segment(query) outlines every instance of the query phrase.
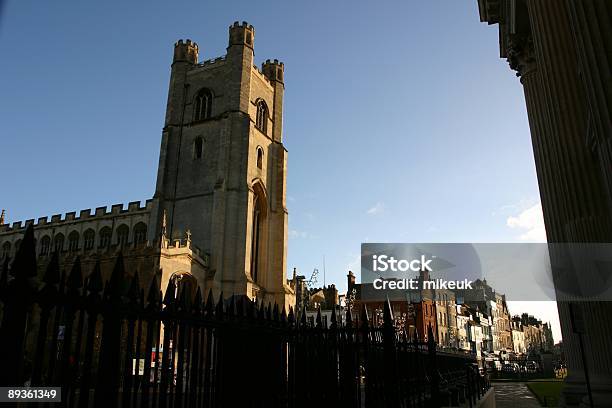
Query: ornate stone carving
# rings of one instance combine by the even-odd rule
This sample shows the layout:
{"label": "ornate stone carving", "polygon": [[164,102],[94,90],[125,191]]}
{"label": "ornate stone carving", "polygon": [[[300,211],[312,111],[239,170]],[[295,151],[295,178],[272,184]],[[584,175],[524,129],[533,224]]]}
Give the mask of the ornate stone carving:
{"label": "ornate stone carving", "polygon": [[507,60],[511,69],[515,70],[518,77],[522,77],[536,69],[536,60],[533,42],[531,35],[523,36],[514,35],[509,41],[507,55]]}

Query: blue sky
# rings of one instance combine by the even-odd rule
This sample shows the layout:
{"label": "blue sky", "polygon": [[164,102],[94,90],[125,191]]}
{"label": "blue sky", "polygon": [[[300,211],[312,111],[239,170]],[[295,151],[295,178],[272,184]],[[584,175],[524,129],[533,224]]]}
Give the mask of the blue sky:
{"label": "blue sky", "polygon": [[[289,152],[288,199],[290,232],[288,267],[308,276],[326,260],[326,281],[345,289],[347,269],[357,269],[360,242],[508,242],[543,239],[538,191],[522,87],[499,54],[497,29],[480,23],[476,0],[343,1],[121,2],[48,2],[6,1],[0,22],[0,119],[3,123],[0,139],[2,186],[0,207],[7,209],[8,221],[13,221],[152,197],[154,186],[173,44],[178,38],[190,38],[199,43],[201,60],[225,54],[228,26],[237,19],[255,25],[255,58],[258,64],[271,57],[285,62],[285,92],[284,141]],[[554,309],[525,305],[511,312],[536,311],[547,320],[554,318]]]}

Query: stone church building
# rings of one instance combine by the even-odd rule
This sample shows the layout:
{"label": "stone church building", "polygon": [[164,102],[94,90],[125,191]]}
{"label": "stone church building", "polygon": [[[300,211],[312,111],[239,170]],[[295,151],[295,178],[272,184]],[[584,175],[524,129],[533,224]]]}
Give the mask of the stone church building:
{"label": "stone church building", "polygon": [[58,251],[63,269],[68,270],[76,258],[80,257],[86,276],[100,259],[104,277],[108,279],[117,256],[122,251],[128,275],[138,271],[141,280],[148,283],[156,272],[163,291],[171,278],[178,283],[198,283],[206,294],[210,288],[216,297],[222,292],[226,298],[233,294],[278,303],[287,307],[294,304],[295,296],[285,277],[287,244],[286,172],[287,154],[282,138],[284,67],[282,62],[267,60],[260,69],[254,64],[254,27],[244,22],[235,22],[229,29],[229,42],[225,56],[200,62],[198,44],[189,40],[175,42],[155,193],[146,203],[130,202],[126,207],[120,204],[88,210],[6,224],[0,218],[0,260],[10,259],[15,254],[27,225],[33,224],[37,243],[38,265],[42,274],[53,252]]}

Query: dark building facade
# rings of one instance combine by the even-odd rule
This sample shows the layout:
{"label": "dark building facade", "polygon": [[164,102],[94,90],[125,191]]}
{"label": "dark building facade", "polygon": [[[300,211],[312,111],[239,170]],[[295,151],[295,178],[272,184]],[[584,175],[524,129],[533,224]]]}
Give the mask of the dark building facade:
{"label": "dark building facade", "polygon": [[356,276],[349,270],[347,277],[348,288],[347,293],[347,306],[356,318],[361,318],[360,314],[364,306],[371,325],[378,326],[382,325],[384,305],[388,300],[397,325],[407,330],[411,337],[415,336],[422,340],[427,340],[430,328],[434,336],[434,340],[440,344],[438,321],[438,313],[435,293],[423,293],[414,298],[403,296],[390,297],[388,292],[385,297],[379,296],[372,296],[371,291],[364,295],[364,287],[369,286],[356,282]]}
{"label": "dark building facade", "polygon": [[[523,85],[532,138],[535,162],[548,241],[552,243],[593,243],[612,242],[612,4],[610,0],[478,0],[481,21],[499,25],[500,56],[507,59]],[[612,302],[579,302],[558,301],[558,306],[569,369],[562,404],[569,407],[592,403],[596,406],[612,406],[612,337]]]}

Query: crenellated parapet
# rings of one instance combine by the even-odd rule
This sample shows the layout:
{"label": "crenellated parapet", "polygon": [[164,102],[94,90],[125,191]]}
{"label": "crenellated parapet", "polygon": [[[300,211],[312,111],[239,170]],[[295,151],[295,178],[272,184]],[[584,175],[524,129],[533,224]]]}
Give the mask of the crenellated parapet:
{"label": "crenellated parapet", "polygon": [[96,207],[94,211],[91,209],[80,210],[77,217],[77,212],[69,212],[65,214],[56,214],[49,217],[40,217],[37,219],[28,219],[24,221],[17,221],[10,224],[6,224],[0,225],[0,233],[23,232],[28,225],[33,224],[35,228],[52,227],[62,225],[69,223],[91,221],[96,219],[135,214],[141,214],[150,211],[152,204],[152,199],[144,201],[144,206],[141,201],[133,201],[128,203],[126,207],[123,203],[112,205],[109,211],[108,206]]}
{"label": "crenellated parapet", "polygon": [[39,256],[46,257],[57,251],[64,256],[112,252],[118,249],[141,248],[153,245],[149,242],[155,239],[149,234],[150,216],[153,200],[147,200],[144,204],[139,201],[130,202],[126,205],[122,204],[115,204],[110,207],[98,207],[94,210],[88,209],[64,214],[55,214],[50,217],[41,217],[36,220],[30,219],[0,226],[0,259],[7,257],[13,257],[19,246],[27,225],[33,225],[36,242],[36,251]]}
{"label": "crenellated parapet", "polygon": [[159,243],[161,248],[165,250],[188,250],[192,252],[198,256],[205,256],[198,247],[194,245],[190,238],[180,239],[169,239],[165,237],[161,237]]}
{"label": "crenellated parapet", "polygon": [[253,65],[253,72],[255,72],[259,77],[261,79],[265,82],[271,86],[272,86],[272,84],[269,78],[265,75],[263,71],[259,69],[260,68],[256,65]]}
{"label": "crenellated parapet", "polygon": [[224,55],[225,56],[221,56],[205,60],[197,64],[194,68],[195,69],[203,68],[216,67],[221,65],[226,62],[226,56]]}
{"label": "crenellated parapet", "polygon": [[272,61],[269,59],[262,64],[262,71],[263,73],[269,81],[274,82],[274,81],[283,83],[284,79],[284,63],[279,61],[277,58]]}
{"label": "crenellated parapet", "polygon": [[181,39],[176,42],[174,46],[174,57],[173,62],[187,62],[192,64],[196,64],[198,60],[199,54],[199,48],[197,43],[193,42],[189,39],[184,41]]}
{"label": "crenellated parapet", "polygon": [[244,46],[248,47],[252,49],[254,44],[255,30],[253,26],[244,21],[240,23],[236,20],[229,28],[229,45],[230,47],[234,45]]}

